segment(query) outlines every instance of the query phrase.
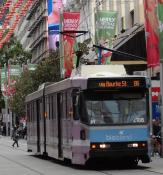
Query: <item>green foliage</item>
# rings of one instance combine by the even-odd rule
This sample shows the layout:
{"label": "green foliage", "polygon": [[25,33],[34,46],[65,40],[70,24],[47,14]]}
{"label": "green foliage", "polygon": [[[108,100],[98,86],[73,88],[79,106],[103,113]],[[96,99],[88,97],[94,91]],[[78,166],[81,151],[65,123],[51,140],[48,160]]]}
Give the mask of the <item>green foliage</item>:
{"label": "green foliage", "polygon": [[[25,52],[23,48],[22,47],[22,46],[19,41],[15,40],[17,39],[13,37],[11,37],[9,42],[5,43],[5,44],[2,48],[1,50],[0,48],[0,66],[3,67],[5,63],[7,64],[10,59],[12,65],[13,64],[21,65],[27,62],[27,60],[31,59],[31,53],[26,51]],[[5,101],[1,100],[0,104],[1,108],[4,108],[4,102]],[[2,96],[2,94],[0,94],[0,99],[3,99]],[[11,103],[11,98],[10,101]],[[21,98],[20,99],[21,101]]]}
{"label": "green foliage", "polygon": [[88,45],[90,44],[91,40],[90,38],[81,43],[79,41],[78,45],[79,51],[80,51],[84,52],[82,53],[88,55],[89,53],[89,49]]}
{"label": "green foliage", "polygon": [[25,105],[24,101],[25,97],[28,93],[31,93],[34,89],[32,85],[32,75],[31,77],[32,73],[30,71],[26,71],[22,73],[20,78],[18,78],[15,86],[16,92],[13,97],[12,96],[9,100],[10,108],[11,108],[13,112],[17,114],[17,116],[24,116],[25,114]]}
{"label": "green foliage", "polygon": [[38,65],[36,70],[34,71],[27,71],[23,72],[21,76],[16,83],[16,92],[12,98],[10,100],[10,107],[13,112],[18,116],[24,116],[25,114],[25,97],[30,93],[38,89],[39,85],[46,82],[55,82],[61,80],[60,77],[60,69],[59,54],[58,52],[54,52],[47,58],[46,58]]}
{"label": "green foliage", "polygon": [[33,86],[36,88],[38,88],[39,85],[45,82],[55,82],[60,80],[60,66],[59,53],[57,50],[56,52],[52,52],[49,57],[44,59],[38,66],[32,77],[33,81]]}
{"label": "green foliage", "polygon": [[23,48],[22,47],[22,46],[19,41],[18,41],[13,37],[12,37],[9,42],[4,45],[2,49],[0,49],[0,63],[2,67],[6,62],[7,64],[9,59],[10,60],[12,61],[12,64],[20,64],[20,65],[27,62],[28,59],[31,59],[31,53],[26,51],[25,52]]}

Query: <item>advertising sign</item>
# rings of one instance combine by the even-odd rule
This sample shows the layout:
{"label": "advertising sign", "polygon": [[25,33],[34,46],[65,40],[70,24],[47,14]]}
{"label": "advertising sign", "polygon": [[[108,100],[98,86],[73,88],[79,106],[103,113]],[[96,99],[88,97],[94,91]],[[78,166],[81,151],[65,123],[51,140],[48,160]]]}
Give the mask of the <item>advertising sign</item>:
{"label": "advertising sign", "polygon": [[8,65],[8,96],[13,95],[15,92],[15,85],[17,78],[21,75],[22,71],[22,69],[20,65]]}
{"label": "advertising sign", "polygon": [[[74,52],[75,40],[75,34],[72,34],[68,33],[63,36],[63,41],[64,59],[64,76],[65,78],[70,77],[71,73],[75,63],[75,56]],[[80,13],[76,12],[64,12],[63,15],[63,31],[73,31],[78,29],[80,17]]]}
{"label": "advertising sign", "polygon": [[49,49],[52,50],[56,50],[59,45],[59,36],[60,20],[60,13],[62,6],[62,0],[48,0],[48,33],[49,45]]}
{"label": "advertising sign", "polygon": [[158,24],[157,7],[157,1],[153,0],[144,0],[145,19],[145,23],[146,41],[147,59],[148,68],[149,67],[155,67],[159,65],[160,56],[159,53],[159,37],[158,28],[159,24]]}
{"label": "advertising sign", "polygon": [[[115,35],[116,26],[117,22],[117,12],[115,11],[97,11],[97,13],[95,15],[95,22],[96,42],[97,44],[107,48],[113,48],[113,39]],[[100,59],[101,64],[109,64],[112,53],[107,51],[102,50],[100,54],[101,56],[101,61]]]}
{"label": "advertising sign", "polygon": [[3,67],[1,70],[1,88],[2,94],[5,90],[5,84],[6,76],[5,69]]}

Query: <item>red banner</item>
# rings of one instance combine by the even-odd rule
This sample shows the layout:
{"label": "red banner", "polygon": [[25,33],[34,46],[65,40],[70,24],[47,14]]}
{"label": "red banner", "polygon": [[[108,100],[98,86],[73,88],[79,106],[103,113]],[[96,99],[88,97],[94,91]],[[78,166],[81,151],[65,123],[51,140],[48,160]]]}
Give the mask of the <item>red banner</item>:
{"label": "red banner", "polygon": [[[63,42],[64,56],[64,77],[66,78],[71,76],[71,74],[74,64],[74,47],[73,47],[75,43],[75,34],[69,33],[65,33],[64,37],[63,38],[64,44]],[[80,17],[80,13],[76,12],[64,12],[63,15],[63,31],[73,31],[78,29]]]}
{"label": "red banner", "polygon": [[155,67],[159,65],[160,56],[159,55],[159,39],[158,26],[159,26],[157,14],[157,0],[144,0],[145,18],[145,23],[146,39],[146,43],[147,57],[147,61],[148,67]]}
{"label": "red banner", "polygon": [[160,87],[153,87],[151,88],[152,94],[152,102],[157,101],[158,101],[158,97],[160,92]]}

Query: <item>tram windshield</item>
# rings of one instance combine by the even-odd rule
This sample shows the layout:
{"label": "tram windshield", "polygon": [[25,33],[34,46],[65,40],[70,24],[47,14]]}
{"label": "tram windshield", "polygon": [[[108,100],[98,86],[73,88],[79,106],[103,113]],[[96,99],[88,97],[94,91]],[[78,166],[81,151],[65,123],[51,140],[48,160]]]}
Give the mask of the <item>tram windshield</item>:
{"label": "tram windshield", "polygon": [[82,121],[89,124],[90,125],[104,125],[125,124],[142,124],[147,122],[147,99],[145,95],[145,93],[136,92],[130,93],[126,92],[120,93],[99,93],[101,92],[92,93],[84,92],[82,96],[80,106],[80,112],[81,121]]}

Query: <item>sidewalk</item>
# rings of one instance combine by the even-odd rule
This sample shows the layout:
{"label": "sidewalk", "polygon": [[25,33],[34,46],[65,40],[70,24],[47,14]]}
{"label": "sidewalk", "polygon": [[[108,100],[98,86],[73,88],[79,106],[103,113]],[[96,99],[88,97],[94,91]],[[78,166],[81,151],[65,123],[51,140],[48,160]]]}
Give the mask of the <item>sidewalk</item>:
{"label": "sidewalk", "polygon": [[[4,136],[0,135],[0,144],[3,144],[9,147],[12,147],[13,142],[14,142],[11,138],[10,136]],[[19,148],[24,151],[27,151],[27,140],[23,139],[19,139],[18,143],[19,141]],[[17,148],[15,144],[15,150]]]}

